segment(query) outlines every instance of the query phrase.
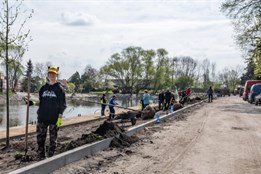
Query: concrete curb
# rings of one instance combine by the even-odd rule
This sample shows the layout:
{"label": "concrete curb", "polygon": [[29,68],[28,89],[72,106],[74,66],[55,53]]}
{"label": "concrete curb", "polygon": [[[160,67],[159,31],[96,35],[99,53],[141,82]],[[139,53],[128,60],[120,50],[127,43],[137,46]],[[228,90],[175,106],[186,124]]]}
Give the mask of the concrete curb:
{"label": "concrete curb", "polygon": [[[142,124],[135,127],[130,128],[126,133],[128,136],[131,136],[138,132],[147,126],[151,125],[152,124],[156,123],[156,119],[157,118],[153,119],[147,122]],[[164,120],[171,117],[175,117],[177,113],[181,112],[192,107],[202,103],[206,101],[207,100],[203,100],[199,102],[194,104],[180,109],[172,113],[170,113],[166,115],[160,117],[161,120]]]}
{"label": "concrete curb", "polygon": [[50,158],[41,161],[30,165],[11,172],[8,174],[36,174],[49,173],[66,165],[73,162],[77,161],[86,156],[95,154],[98,151],[108,148],[113,137],[112,138],[108,138],[101,141],[86,145],[82,146],[66,152],[62,153]]}
{"label": "concrete curb", "polygon": [[[68,164],[79,160],[86,156],[95,154],[97,152],[108,148],[110,144],[113,137],[112,138],[108,138],[94,143],[82,146],[66,152],[59,154],[55,156],[36,163],[30,165],[11,172],[9,173],[12,174],[40,174],[44,172],[45,173],[49,173],[62,167]],[[138,132],[147,126],[155,123],[157,119],[153,119],[145,123],[129,129],[126,133],[129,136],[131,136]],[[175,117],[177,113],[181,112],[192,107],[202,103],[206,100],[202,101],[194,104],[178,110],[174,112],[160,117],[162,121],[163,120],[166,119],[170,117]]]}

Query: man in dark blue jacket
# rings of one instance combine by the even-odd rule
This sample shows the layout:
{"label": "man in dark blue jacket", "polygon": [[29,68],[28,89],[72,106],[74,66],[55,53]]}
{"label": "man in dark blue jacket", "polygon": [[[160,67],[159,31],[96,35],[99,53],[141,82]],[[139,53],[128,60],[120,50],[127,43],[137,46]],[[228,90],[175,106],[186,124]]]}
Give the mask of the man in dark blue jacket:
{"label": "man in dark blue jacket", "polygon": [[39,92],[39,108],[37,112],[38,116],[37,119],[37,141],[38,147],[37,151],[39,159],[41,160],[45,158],[45,143],[47,134],[47,130],[49,126],[50,143],[48,151],[48,157],[50,157],[54,155],[56,144],[58,130],[62,123],[62,117],[63,113],[66,108],[65,92],[61,85],[57,80],[58,75],[59,67],[57,67],[51,66],[53,67],[48,67],[48,82],[43,86],[41,88]]}
{"label": "man in dark blue jacket", "polygon": [[115,111],[114,106],[117,105],[118,105],[115,100],[117,98],[115,97],[117,96],[113,95],[109,102],[109,108],[110,112],[109,117],[110,120],[114,119],[115,115]]}
{"label": "man in dark blue jacket", "polygon": [[207,92],[208,96],[208,102],[212,102],[213,98],[213,90],[211,86],[210,86]]}

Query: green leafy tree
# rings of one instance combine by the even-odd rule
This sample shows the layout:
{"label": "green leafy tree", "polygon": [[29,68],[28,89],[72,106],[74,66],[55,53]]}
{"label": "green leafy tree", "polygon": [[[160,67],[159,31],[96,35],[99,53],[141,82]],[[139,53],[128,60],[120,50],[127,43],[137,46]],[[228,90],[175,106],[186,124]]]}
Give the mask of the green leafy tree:
{"label": "green leafy tree", "polygon": [[101,86],[100,87],[101,89],[106,91],[107,94],[108,92],[108,91],[113,89],[113,86],[114,84],[111,79],[108,78],[110,78],[109,73],[110,70],[109,69],[107,65],[106,65],[102,67],[101,67],[99,71],[100,79]]}
{"label": "green leafy tree", "polygon": [[82,87],[82,92],[87,92],[87,93],[94,89],[97,85],[99,80],[98,75],[98,71],[90,65],[87,65],[84,71],[84,72],[81,77]]}
{"label": "green leafy tree", "polygon": [[176,86],[178,90],[183,90],[187,88],[188,87],[189,87],[193,86],[193,82],[194,82],[193,78],[188,76],[179,76],[181,77],[177,78],[175,82],[175,86]]}
{"label": "green leafy tree", "polygon": [[79,73],[77,70],[68,80],[69,82],[74,84],[75,88],[74,91],[77,92],[81,92],[80,89],[81,82],[81,78]]}
{"label": "green leafy tree", "polygon": [[[155,67],[154,63],[156,55],[156,52],[153,50],[144,50],[142,53],[142,65],[143,69],[142,74],[142,79],[139,79],[143,82],[139,82],[140,88],[147,89],[151,88],[151,84],[155,76]],[[139,92],[137,91],[136,91],[137,93]]]}
{"label": "green leafy tree", "polygon": [[67,92],[72,93],[76,92],[75,91],[76,86],[75,85],[75,84],[70,82],[68,83],[67,84]]}
{"label": "green leafy tree", "polygon": [[243,73],[240,80],[240,84],[243,85],[244,85],[246,81],[251,79],[254,80],[258,79],[258,76],[257,78],[254,72],[255,68],[255,66],[256,66],[252,59],[251,59],[247,61],[247,67],[245,69],[245,73]]}
{"label": "green leafy tree", "polygon": [[252,53],[252,57],[255,63],[256,67],[254,71],[255,75],[260,79],[261,79],[261,39],[260,37],[256,47],[253,49]]}
{"label": "green leafy tree", "polygon": [[136,88],[142,73],[142,63],[141,58],[143,50],[139,47],[129,47],[125,49],[120,53],[116,53],[111,56],[107,63],[108,64],[103,67],[102,66],[102,71],[107,74],[111,77],[115,79],[116,83],[119,85],[123,92],[133,93],[133,91]]}
{"label": "green leafy tree", "polygon": [[122,55],[125,60],[125,62],[127,73],[127,78],[126,80],[128,85],[126,86],[127,90],[126,92],[133,93],[133,90],[138,91],[139,91],[139,88],[138,83],[140,79],[142,72],[142,64],[141,59],[142,53],[143,51],[141,47],[128,47],[122,51]]}
{"label": "green leafy tree", "polygon": [[[23,75],[24,68],[20,61],[14,59],[13,58],[11,62],[10,60],[9,66],[9,70],[8,68],[9,74],[8,72],[9,76],[9,81],[10,87],[12,92],[16,92],[17,90],[18,85],[18,81],[20,80]],[[5,66],[4,62],[2,65],[5,67]]]}
{"label": "green leafy tree", "polygon": [[255,71],[254,71],[258,77],[259,76],[261,71],[259,64],[260,66],[261,52],[260,40],[261,34],[260,36],[261,28],[261,4],[260,0],[227,0],[222,4],[221,9],[232,21],[234,25],[236,38],[236,41],[238,45],[242,50],[244,54],[247,59],[248,63],[253,62],[257,65]]}
{"label": "green leafy tree", "polygon": [[165,77],[167,76],[164,76],[167,71],[167,57],[168,52],[165,49],[161,48],[156,51],[157,59],[156,57],[155,74],[153,81],[153,89],[155,93],[158,89],[166,88],[166,86],[164,86],[166,80]]}
{"label": "green leafy tree", "polygon": [[[39,91],[42,85],[41,81],[42,79],[38,76],[34,76],[36,77],[32,77],[31,80],[31,88],[30,86],[31,92],[36,93]],[[28,82],[27,84],[28,80],[26,76],[25,79],[24,77],[21,83],[21,90],[24,92],[28,92]]]}

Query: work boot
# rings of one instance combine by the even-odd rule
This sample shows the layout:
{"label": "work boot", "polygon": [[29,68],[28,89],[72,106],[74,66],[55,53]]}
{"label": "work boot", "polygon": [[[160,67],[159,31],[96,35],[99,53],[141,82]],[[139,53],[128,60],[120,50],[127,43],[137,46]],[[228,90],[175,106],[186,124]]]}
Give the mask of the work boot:
{"label": "work boot", "polygon": [[52,157],[54,154],[55,153],[48,153],[48,158]]}
{"label": "work boot", "polygon": [[46,156],[41,154],[38,154],[37,159],[37,161],[40,161],[46,159]]}

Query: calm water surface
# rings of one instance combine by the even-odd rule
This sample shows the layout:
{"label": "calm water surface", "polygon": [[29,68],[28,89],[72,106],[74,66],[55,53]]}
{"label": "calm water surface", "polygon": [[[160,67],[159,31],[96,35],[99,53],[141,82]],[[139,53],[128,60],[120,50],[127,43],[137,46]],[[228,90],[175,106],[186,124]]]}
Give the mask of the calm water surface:
{"label": "calm water surface", "polygon": [[[101,108],[100,104],[91,103],[85,102],[68,102],[67,100],[67,107],[64,113],[64,118],[68,118],[78,116],[79,114],[81,115],[100,114],[100,110]],[[10,109],[10,119],[9,124],[10,122],[10,127],[20,126],[24,126],[26,121],[26,112],[27,106],[23,103],[19,104],[10,104],[9,111]],[[139,105],[139,96],[136,100],[130,97],[126,97],[117,100],[120,106],[128,107],[135,106]],[[4,130],[6,127],[6,105],[0,105],[0,130]],[[37,120],[37,116],[36,111],[37,113],[38,106],[30,106],[29,111],[29,123],[34,122]],[[93,100],[99,102],[98,98]],[[107,107],[106,110],[108,109]]]}

